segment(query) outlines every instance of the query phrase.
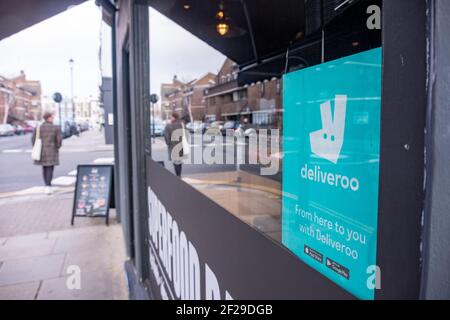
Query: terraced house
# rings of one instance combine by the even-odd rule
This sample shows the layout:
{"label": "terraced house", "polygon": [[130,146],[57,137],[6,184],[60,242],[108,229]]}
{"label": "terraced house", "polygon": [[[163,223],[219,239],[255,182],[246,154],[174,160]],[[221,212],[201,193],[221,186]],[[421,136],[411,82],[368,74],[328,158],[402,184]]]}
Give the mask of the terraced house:
{"label": "terraced house", "polygon": [[0,75],[0,120],[3,123],[20,123],[26,120],[40,120],[42,115],[41,100],[41,85],[39,81],[28,80],[24,71],[21,71],[18,76],[7,78]]}

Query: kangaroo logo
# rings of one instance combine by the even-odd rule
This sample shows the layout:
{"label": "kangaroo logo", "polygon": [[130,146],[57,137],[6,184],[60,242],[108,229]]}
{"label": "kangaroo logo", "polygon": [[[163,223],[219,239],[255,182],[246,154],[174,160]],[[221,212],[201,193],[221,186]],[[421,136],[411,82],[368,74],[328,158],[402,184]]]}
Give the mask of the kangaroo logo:
{"label": "kangaroo logo", "polygon": [[345,125],[347,102],[347,95],[336,95],[335,100],[334,117],[332,117],[331,106],[331,102],[328,101],[320,105],[322,124],[322,129],[311,133],[310,135],[311,149],[312,153],[335,164],[337,164],[344,143]]}

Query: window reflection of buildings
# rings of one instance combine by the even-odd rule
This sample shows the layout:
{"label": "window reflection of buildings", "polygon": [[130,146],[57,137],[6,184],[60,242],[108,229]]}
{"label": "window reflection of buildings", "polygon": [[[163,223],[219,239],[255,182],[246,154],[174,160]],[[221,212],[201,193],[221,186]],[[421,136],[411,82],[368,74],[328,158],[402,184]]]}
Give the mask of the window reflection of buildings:
{"label": "window reflection of buildings", "polygon": [[[169,118],[172,112],[178,112],[181,118],[188,122],[199,121],[210,123],[217,121],[239,121],[245,128],[266,129],[281,129],[282,113],[282,79],[275,78],[267,79],[263,81],[242,86],[238,82],[238,66],[231,59],[226,59],[217,75],[209,73],[200,79],[188,82],[180,81],[176,75],[170,83],[161,85],[161,104],[165,120]],[[249,164],[240,166],[238,170],[228,170],[231,168],[217,166],[213,169],[202,165],[195,166],[195,171],[189,172],[188,166],[184,177],[196,182],[192,185],[206,196],[240,219],[251,225],[258,227],[263,227],[262,231],[277,241],[281,241],[281,200],[280,196],[281,158],[278,151],[274,151],[278,154],[268,154],[275,161],[279,161],[279,173],[275,176],[260,176],[260,164]],[[165,154],[158,157],[154,154],[155,161],[162,161]],[[277,138],[279,146],[278,150],[281,151],[281,141]],[[268,146],[272,145],[269,137]]]}
{"label": "window reflection of buildings", "polygon": [[176,76],[172,79],[172,83],[162,84],[161,89],[161,103],[164,119],[169,119],[172,112],[177,112],[186,122],[199,121],[209,122],[216,121],[240,121],[256,127],[273,128],[281,128],[282,98],[282,84],[280,79],[274,78],[243,86],[238,85],[238,66],[231,59],[226,59],[217,75],[209,73],[198,79],[188,82],[183,82]]}
{"label": "window reflection of buildings", "polygon": [[180,81],[176,75],[170,84],[162,84],[161,89],[161,95],[162,99],[161,104],[163,111],[163,117],[166,119],[170,118],[170,114],[173,112],[177,112],[180,116],[180,117],[189,122],[194,121],[203,121],[205,117],[204,93],[206,89],[216,85],[216,75],[211,73],[207,73],[200,78],[187,82]]}
{"label": "window reflection of buildings", "polygon": [[245,122],[256,127],[278,128],[281,120],[282,101],[281,92],[281,80],[276,78],[267,79],[263,82],[253,83],[249,85],[239,86],[238,79],[238,66],[231,60],[227,58],[217,76],[217,85],[210,88],[205,92],[206,118],[212,121],[238,121]]}

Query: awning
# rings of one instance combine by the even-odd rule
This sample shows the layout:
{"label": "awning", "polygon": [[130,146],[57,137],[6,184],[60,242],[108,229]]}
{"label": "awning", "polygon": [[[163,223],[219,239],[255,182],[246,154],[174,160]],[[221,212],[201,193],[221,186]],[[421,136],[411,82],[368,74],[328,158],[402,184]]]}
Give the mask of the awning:
{"label": "awning", "polygon": [[1,40],[21,31],[68,9],[70,6],[77,5],[85,1],[86,0],[0,0],[0,40]]}
{"label": "awning", "polygon": [[[292,0],[204,0],[149,0],[148,3],[155,9],[242,66],[257,63],[286,51],[288,47],[294,43],[300,44],[313,38],[315,33],[321,29],[322,24],[328,24],[337,16],[361,0]],[[221,2],[231,30],[228,35],[223,37],[218,34],[215,27],[217,23],[216,16]]]}
{"label": "awning", "polygon": [[312,33],[302,41],[298,41],[291,45],[289,49],[260,62],[260,63],[241,67],[241,71],[238,79],[239,85],[242,85],[259,81],[272,79],[274,77],[281,78],[283,74],[289,72],[319,64],[323,61],[326,62],[382,46],[381,45],[381,30],[369,30],[367,27],[367,9],[369,5],[377,5],[381,7],[383,1],[379,0],[360,0],[357,2],[353,2],[351,6],[332,19],[327,20],[324,29],[324,38],[322,39],[321,27],[318,31]]}
{"label": "awning", "polygon": [[286,48],[295,38],[297,34],[305,32],[305,5],[303,0],[276,0],[271,1],[251,0],[223,0],[225,14],[229,19],[230,31],[228,35],[223,37],[216,32],[216,14],[219,10],[220,0],[150,0],[148,4],[163,14],[234,61],[241,65],[254,62],[277,53],[282,48]]}

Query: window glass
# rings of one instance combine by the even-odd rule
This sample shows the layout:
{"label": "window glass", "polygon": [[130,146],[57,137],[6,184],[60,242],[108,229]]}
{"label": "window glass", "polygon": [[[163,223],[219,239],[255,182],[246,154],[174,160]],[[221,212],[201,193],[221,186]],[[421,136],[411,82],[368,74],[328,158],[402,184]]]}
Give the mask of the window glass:
{"label": "window glass", "polygon": [[[160,95],[160,101],[153,105],[152,115],[155,128],[152,141],[152,157],[154,161],[163,162],[166,169],[179,176],[184,181],[246,223],[278,242],[282,242],[283,163],[285,155],[283,141],[299,139],[292,131],[283,134],[283,116],[285,112],[283,101],[284,82],[283,77],[287,74],[347,56],[379,47],[382,39],[377,37],[368,41],[355,41],[342,35],[334,36],[332,31],[326,32],[325,45],[325,56],[322,56],[322,47],[320,41],[305,49],[293,49],[284,54],[271,65],[248,71],[240,70],[239,64],[196,37],[155,10],[150,9],[150,66],[151,92]],[[356,121],[363,121],[367,117],[362,113]]]}

